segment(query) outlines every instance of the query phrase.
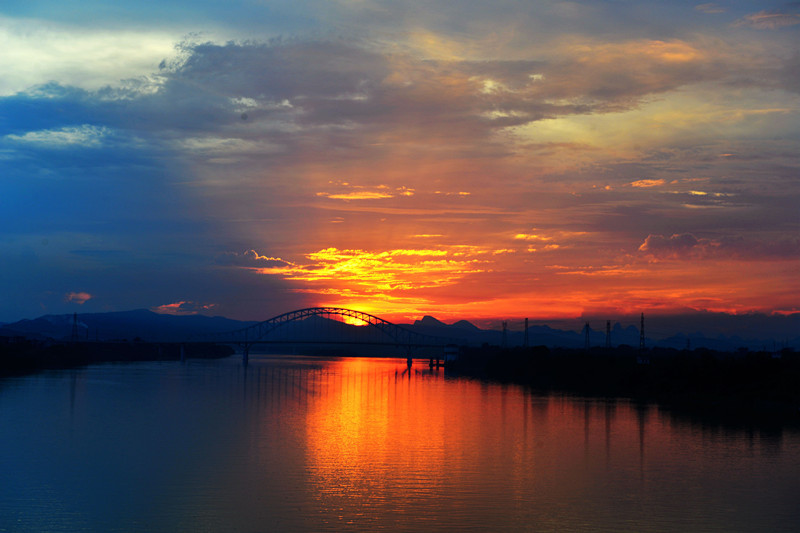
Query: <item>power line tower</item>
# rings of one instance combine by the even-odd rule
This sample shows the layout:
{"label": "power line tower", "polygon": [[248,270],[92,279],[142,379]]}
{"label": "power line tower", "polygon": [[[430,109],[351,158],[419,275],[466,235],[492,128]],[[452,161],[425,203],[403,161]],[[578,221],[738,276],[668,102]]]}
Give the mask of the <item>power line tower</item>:
{"label": "power line tower", "polygon": [[72,342],[76,342],[79,340],[78,335],[78,327],[77,314],[76,311],[73,315],[73,321],[71,335],[71,340]]}
{"label": "power line tower", "polygon": [[605,348],[610,351],[611,345],[611,321],[607,319],[606,327]]}
{"label": "power line tower", "polygon": [[645,340],[644,319],[644,315],[645,314],[641,313],[640,330],[640,335],[639,350],[640,352],[644,352],[646,347],[645,346]]}
{"label": "power line tower", "polygon": [[502,321],[502,348],[507,348],[507,328],[508,322],[506,321]]}
{"label": "power line tower", "polygon": [[589,322],[586,322],[584,327],[585,339],[585,349],[588,351],[590,348],[590,331],[591,331]]}
{"label": "power line tower", "polygon": [[529,345],[529,338],[528,327],[529,327],[528,323],[528,319],[526,316],[524,323],[524,338],[523,345],[526,349]]}

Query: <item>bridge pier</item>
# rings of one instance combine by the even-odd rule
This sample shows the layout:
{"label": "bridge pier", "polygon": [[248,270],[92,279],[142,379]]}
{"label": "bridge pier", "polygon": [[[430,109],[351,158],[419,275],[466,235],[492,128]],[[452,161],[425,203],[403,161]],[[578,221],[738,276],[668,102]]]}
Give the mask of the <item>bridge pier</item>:
{"label": "bridge pier", "polygon": [[185,344],[182,343],[180,346],[180,360],[181,362],[185,362],[186,361]]}
{"label": "bridge pier", "polygon": [[249,350],[250,346],[249,344],[245,344],[243,350],[242,361],[244,366],[247,366],[249,361]]}

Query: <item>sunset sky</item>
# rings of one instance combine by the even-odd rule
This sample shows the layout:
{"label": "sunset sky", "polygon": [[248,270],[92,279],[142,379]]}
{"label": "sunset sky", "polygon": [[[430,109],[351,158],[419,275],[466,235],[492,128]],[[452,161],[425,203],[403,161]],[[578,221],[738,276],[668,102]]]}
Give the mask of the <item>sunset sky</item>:
{"label": "sunset sky", "polygon": [[577,1],[211,0],[3,0],[0,17],[0,322],[54,313],[117,311],[141,308],[176,314],[198,313],[256,320],[308,306],[331,305],[356,309],[402,323],[430,314],[444,320],[549,319],[694,311],[800,313],[800,2],[722,1],[712,3],[608,0]]}

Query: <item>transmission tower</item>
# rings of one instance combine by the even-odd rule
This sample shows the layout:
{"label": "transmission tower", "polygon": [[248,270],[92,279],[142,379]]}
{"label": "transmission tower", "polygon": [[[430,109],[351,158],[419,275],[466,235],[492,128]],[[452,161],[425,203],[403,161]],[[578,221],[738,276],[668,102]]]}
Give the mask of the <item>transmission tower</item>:
{"label": "transmission tower", "polygon": [[507,328],[508,322],[506,321],[502,321],[502,348],[507,348]]}
{"label": "transmission tower", "polygon": [[585,339],[585,349],[588,351],[590,348],[590,326],[589,322],[586,322],[584,327]]}
{"label": "transmission tower", "polygon": [[78,328],[77,313],[73,313],[73,321],[71,335],[71,340],[72,342],[76,342],[79,340],[78,335]]}
{"label": "transmission tower", "polygon": [[611,321],[607,320],[606,327],[605,348],[610,350],[611,346]]}
{"label": "transmission tower", "polygon": [[528,319],[529,318],[525,318],[524,327],[524,337],[523,346],[527,348],[529,346]]}
{"label": "transmission tower", "polygon": [[645,350],[645,340],[644,319],[644,315],[645,314],[641,313],[640,330],[640,337],[639,348],[640,352],[644,352]]}

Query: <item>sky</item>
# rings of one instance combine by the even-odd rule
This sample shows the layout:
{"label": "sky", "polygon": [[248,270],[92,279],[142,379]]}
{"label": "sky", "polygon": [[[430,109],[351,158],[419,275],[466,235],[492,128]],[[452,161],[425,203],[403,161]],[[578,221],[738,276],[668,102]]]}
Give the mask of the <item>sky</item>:
{"label": "sky", "polygon": [[606,0],[577,1],[247,0],[117,0],[4,0],[0,12],[0,322],[55,313],[118,311],[142,308],[173,314],[199,313],[260,321],[302,307],[338,305],[404,323],[431,314],[443,320],[558,319],[703,312],[788,314],[800,312],[800,2],[743,1],[685,2]]}

